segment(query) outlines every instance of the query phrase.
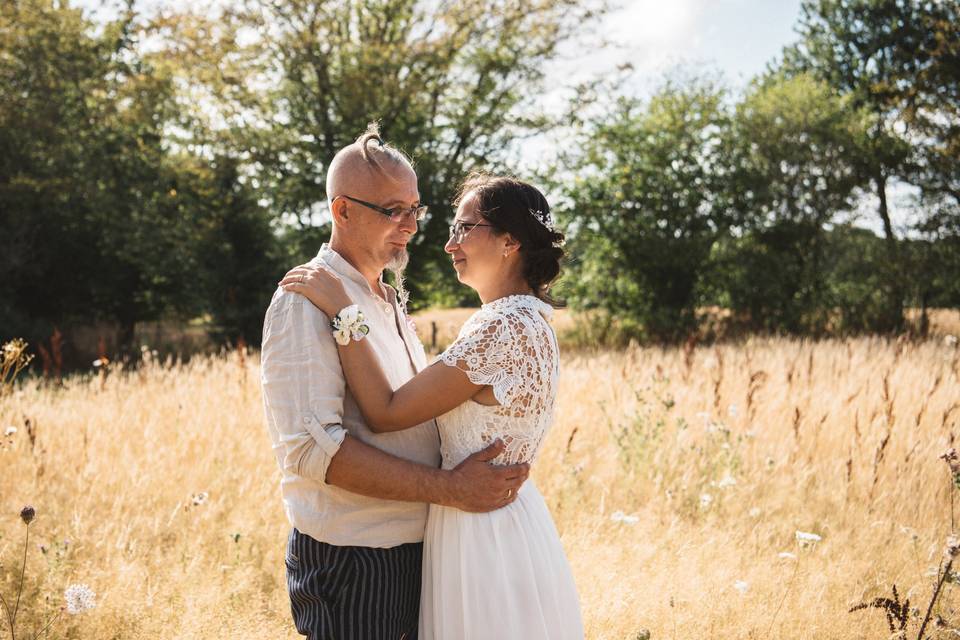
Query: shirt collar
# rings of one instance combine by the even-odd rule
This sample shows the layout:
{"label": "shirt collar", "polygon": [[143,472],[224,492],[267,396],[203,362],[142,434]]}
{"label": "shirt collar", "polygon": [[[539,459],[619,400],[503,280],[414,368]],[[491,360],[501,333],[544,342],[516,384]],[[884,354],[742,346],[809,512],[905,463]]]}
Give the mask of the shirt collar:
{"label": "shirt collar", "polygon": [[[338,273],[364,289],[379,298],[371,289],[368,282],[360,272],[336,251],[330,247],[329,243],[324,243],[321,247],[316,257],[331,267]],[[386,291],[389,297],[390,287],[384,286],[382,272],[378,281],[381,287]]]}

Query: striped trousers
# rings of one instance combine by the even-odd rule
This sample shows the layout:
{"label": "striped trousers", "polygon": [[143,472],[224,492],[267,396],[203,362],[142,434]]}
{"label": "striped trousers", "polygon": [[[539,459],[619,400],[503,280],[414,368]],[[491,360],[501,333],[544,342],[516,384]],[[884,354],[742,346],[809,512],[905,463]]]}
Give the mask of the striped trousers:
{"label": "striped trousers", "polygon": [[298,632],[312,640],[415,640],[417,636],[421,579],[422,543],[405,544],[387,549],[352,546],[336,546],[320,542],[293,528],[289,537],[285,559],[287,580],[293,618]]}

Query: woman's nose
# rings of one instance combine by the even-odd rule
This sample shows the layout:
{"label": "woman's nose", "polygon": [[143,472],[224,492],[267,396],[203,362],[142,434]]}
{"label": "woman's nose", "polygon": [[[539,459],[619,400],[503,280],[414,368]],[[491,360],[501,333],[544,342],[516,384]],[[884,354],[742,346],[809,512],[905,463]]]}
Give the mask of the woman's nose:
{"label": "woman's nose", "polygon": [[458,246],[453,237],[450,237],[445,244],[444,249],[446,253],[451,254],[455,251]]}

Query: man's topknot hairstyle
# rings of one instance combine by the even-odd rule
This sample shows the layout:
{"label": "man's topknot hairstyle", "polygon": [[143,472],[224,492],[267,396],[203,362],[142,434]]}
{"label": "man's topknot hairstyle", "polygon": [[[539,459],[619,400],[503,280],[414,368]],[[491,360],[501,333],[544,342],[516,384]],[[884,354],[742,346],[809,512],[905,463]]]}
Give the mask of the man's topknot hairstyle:
{"label": "man's topknot hairstyle", "polygon": [[386,143],[382,139],[378,122],[374,121],[368,124],[366,131],[358,137],[355,143],[359,148],[364,160],[382,169],[381,154],[394,162],[403,161],[412,166],[412,161],[403,151]]}

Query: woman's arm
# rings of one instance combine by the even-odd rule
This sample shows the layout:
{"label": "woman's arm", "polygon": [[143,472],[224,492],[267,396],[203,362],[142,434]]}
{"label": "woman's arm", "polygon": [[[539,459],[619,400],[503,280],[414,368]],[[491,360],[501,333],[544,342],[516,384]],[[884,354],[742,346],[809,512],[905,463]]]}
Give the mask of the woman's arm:
{"label": "woman's arm", "polygon": [[[437,362],[422,371],[397,390],[393,390],[369,342],[365,339],[338,346],[342,368],[348,385],[369,427],[376,433],[406,429],[443,414],[468,400],[484,389],[484,385],[475,385],[461,369]],[[331,318],[344,308],[352,304],[337,276],[328,270],[310,267],[299,267],[290,271],[280,283],[286,290],[301,293]]]}

